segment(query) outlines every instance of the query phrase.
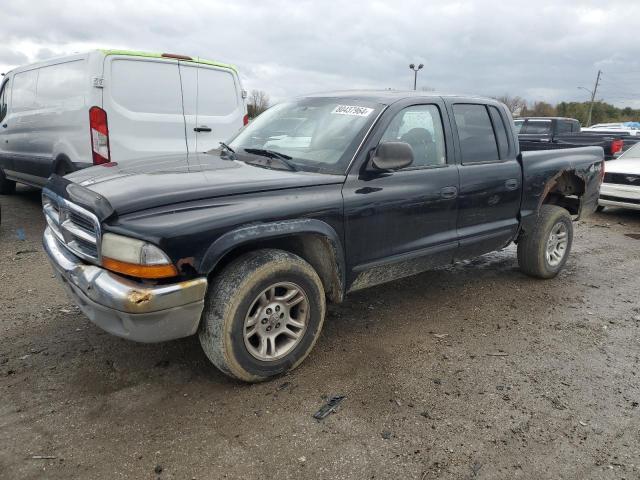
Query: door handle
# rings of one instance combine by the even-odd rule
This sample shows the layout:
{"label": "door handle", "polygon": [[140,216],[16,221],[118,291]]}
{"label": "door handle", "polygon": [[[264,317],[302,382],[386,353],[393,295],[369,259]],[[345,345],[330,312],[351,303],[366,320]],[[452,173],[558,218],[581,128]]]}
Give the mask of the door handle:
{"label": "door handle", "polygon": [[446,187],[442,188],[440,192],[441,198],[446,199],[452,199],[456,198],[458,194],[458,190],[457,187],[449,186],[451,187]]}
{"label": "door handle", "polygon": [[195,127],[194,130],[196,132],[211,132],[212,130],[212,129],[206,126],[203,126],[199,127]]}
{"label": "door handle", "polygon": [[514,190],[518,188],[519,184],[518,180],[516,179],[508,179],[505,183],[505,187],[509,190]]}

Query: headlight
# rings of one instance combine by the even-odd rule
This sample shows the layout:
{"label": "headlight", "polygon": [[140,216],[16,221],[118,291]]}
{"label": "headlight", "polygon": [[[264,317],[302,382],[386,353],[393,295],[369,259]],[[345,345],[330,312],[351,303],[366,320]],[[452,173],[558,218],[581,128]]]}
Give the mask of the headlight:
{"label": "headlight", "polygon": [[106,232],[102,237],[101,251],[103,267],[109,270],[138,278],[163,278],[176,276],[178,272],[167,255],[156,246],[144,241]]}

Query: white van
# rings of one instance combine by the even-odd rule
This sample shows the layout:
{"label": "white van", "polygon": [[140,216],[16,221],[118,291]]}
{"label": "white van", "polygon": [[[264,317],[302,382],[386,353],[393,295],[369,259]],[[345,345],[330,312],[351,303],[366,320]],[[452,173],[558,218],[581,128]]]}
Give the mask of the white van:
{"label": "white van", "polygon": [[0,193],[12,193],[16,182],[37,186],[43,185],[52,173],[62,174],[93,165],[112,162],[121,163],[136,159],[174,153],[185,154],[210,150],[231,137],[248,121],[245,97],[236,68],[230,65],[180,55],[108,50],[100,50],[36,63],[15,69],[1,79],[0,94]]}

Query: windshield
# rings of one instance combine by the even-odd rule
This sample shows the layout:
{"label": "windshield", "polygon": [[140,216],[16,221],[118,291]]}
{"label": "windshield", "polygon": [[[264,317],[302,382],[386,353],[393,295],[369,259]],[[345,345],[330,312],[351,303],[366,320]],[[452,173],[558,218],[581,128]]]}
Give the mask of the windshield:
{"label": "windshield", "polygon": [[516,134],[520,133],[520,129],[521,130],[524,123],[524,120],[514,120],[514,122]]}
{"label": "windshield", "polygon": [[631,147],[619,157],[617,158],[621,159],[623,158],[626,159],[640,159],[640,143],[637,143]]}
{"label": "windshield", "polygon": [[293,169],[327,173],[344,174],[364,135],[377,116],[382,106],[377,104],[347,99],[323,98],[303,98],[274,106],[260,115],[236,136],[229,144],[240,160],[247,161],[253,156],[259,155],[273,157],[280,157],[280,161],[269,162],[269,165],[282,165],[282,158]]}

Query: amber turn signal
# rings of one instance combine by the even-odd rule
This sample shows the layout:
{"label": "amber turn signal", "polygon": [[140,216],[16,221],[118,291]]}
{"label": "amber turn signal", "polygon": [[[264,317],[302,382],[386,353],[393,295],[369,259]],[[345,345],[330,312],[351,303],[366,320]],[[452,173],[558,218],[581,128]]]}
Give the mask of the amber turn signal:
{"label": "amber turn signal", "polygon": [[142,265],[124,262],[106,257],[102,257],[102,266],[111,271],[134,277],[148,279],[157,279],[177,276],[178,274],[176,267],[172,264],[156,265]]}

